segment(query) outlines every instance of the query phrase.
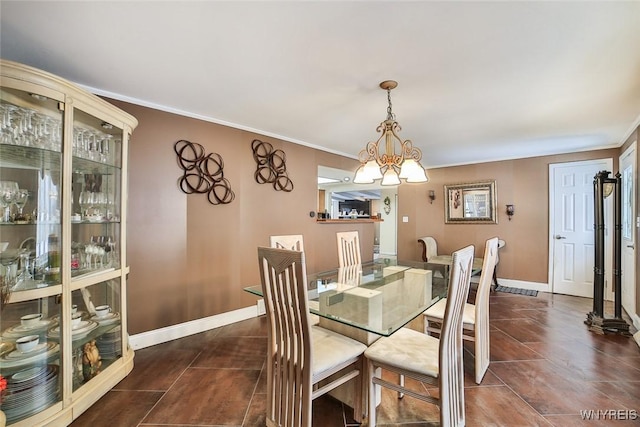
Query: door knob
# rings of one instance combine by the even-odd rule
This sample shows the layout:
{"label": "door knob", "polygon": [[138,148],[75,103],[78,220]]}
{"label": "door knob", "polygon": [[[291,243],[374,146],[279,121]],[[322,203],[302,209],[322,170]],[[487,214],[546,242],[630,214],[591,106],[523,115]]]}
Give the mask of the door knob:
{"label": "door knob", "polygon": [[565,239],[566,239],[566,237],[559,235],[555,235],[554,237],[556,240]]}
{"label": "door knob", "polygon": [[634,244],[630,244],[632,245],[627,245],[628,248],[634,249],[635,245],[634,247]]}

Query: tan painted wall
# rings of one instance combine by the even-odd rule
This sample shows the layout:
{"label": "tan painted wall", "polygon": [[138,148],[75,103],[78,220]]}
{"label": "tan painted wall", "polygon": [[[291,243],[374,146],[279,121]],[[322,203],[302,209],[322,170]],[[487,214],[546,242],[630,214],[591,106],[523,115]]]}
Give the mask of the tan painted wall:
{"label": "tan painted wall", "polygon": [[[130,154],[128,253],[130,269],[128,290],[130,333],[134,334],[246,307],[256,303],[256,298],[243,291],[243,287],[259,284],[256,247],[260,245],[268,246],[271,234],[303,234],[308,271],[320,271],[337,265],[336,231],[360,231],[363,258],[371,259],[373,254],[374,224],[318,224],[308,213],[317,209],[317,168],[319,164],[345,169],[355,169],[355,160],[244,131],[117,101],[109,100],[136,117],[140,124],[132,136]],[[222,156],[224,163],[224,177],[229,179],[236,200],[227,205],[212,206],[203,195],[187,195],[178,189],[177,180],[182,175],[173,146],[181,138],[204,145],[206,153],[216,152]],[[287,171],[294,184],[293,192],[275,191],[271,185],[255,183],[254,174],[256,167],[250,143],[255,139],[269,142],[286,153]]]}
{"label": "tan painted wall", "polygon": [[[416,239],[423,236],[433,236],[438,243],[438,253],[450,253],[469,244],[475,244],[478,256],[482,256],[485,240],[496,235],[506,241],[506,246],[501,250],[498,277],[543,283],[548,283],[548,233],[549,227],[548,212],[549,164],[603,158],[613,158],[615,171],[617,171],[618,149],[589,152],[478,164],[429,170],[430,182],[423,184],[404,184],[399,187],[399,217],[409,216],[409,223],[398,222],[398,257],[405,259],[421,259],[421,249]],[[498,224],[444,224],[444,185],[487,180],[496,180]],[[513,218],[510,222],[505,212],[506,204],[513,204],[516,209]],[[435,190],[436,199],[431,205],[428,196],[428,190]]]}
{"label": "tan painted wall", "polygon": [[[131,269],[128,286],[130,333],[134,334],[254,305],[256,298],[243,291],[243,287],[259,284],[256,247],[268,244],[269,234],[304,234],[308,271],[319,271],[337,265],[336,231],[358,230],[361,235],[363,257],[373,252],[374,224],[317,225],[308,213],[317,209],[317,165],[354,170],[355,160],[244,131],[117,101],[109,100],[140,120],[130,145],[129,220],[128,256]],[[548,163],[612,157],[617,166],[618,150],[602,151],[429,170],[431,182],[399,186],[398,256],[407,259],[420,259],[416,237],[430,234],[438,239],[442,252],[450,252],[470,242],[481,248],[486,238],[497,234],[508,242],[501,254],[499,277],[546,283],[548,258]],[[212,206],[203,195],[186,195],[177,188],[177,180],[182,172],[177,163],[173,145],[180,138],[203,144],[207,153],[214,152],[223,156],[225,177],[229,180],[237,198],[229,205]],[[496,179],[499,223],[495,225],[444,225],[443,187],[445,183],[469,182],[478,179]],[[256,166],[252,156],[251,143],[255,139],[269,142],[286,153],[288,173],[295,187],[292,193],[276,192],[271,186],[256,184],[254,177]],[[507,221],[503,208],[506,203],[514,203],[517,212],[512,221]],[[430,205],[427,194],[430,189],[436,190],[437,199]],[[410,222],[402,223],[401,216],[409,216]]]}

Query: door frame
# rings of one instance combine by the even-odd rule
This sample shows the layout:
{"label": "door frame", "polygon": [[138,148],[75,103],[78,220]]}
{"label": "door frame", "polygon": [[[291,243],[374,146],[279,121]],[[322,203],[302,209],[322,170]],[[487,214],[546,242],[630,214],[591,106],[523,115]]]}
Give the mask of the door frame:
{"label": "door frame", "polygon": [[[613,158],[601,158],[591,160],[554,163],[549,163],[549,183],[548,242],[549,247],[548,272],[548,288],[550,293],[554,293],[554,279],[555,267],[554,238],[555,232],[554,228],[555,198],[555,186],[554,173],[556,169],[561,167],[585,165],[606,162],[606,170],[613,172]],[[609,255],[605,257],[605,300],[613,300],[612,279],[612,260],[610,254],[612,254],[612,226],[607,229],[605,236],[605,253]],[[612,203],[606,203],[605,208],[607,217],[611,218],[613,212]]]}
{"label": "door frame", "polygon": [[[638,249],[638,223],[639,219],[637,209],[638,204],[637,200],[638,189],[636,188],[638,184],[638,174],[637,169],[638,167],[637,140],[630,144],[619,157],[619,168],[622,169],[622,160],[633,152],[633,175],[634,205],[632,209],[633,217],[631,218],[633,231],[632,231],[634,247],[634,259],[637,259]],[[637,298],[638,289],[637,288],[637,271],[634,263],[634,277],[632,293],[633,293],[633,312],[629,313],[625,307],[622,307],[632,319],[635,326],[638,321],[637,316],[638,309]],[[625,269],[622,269],[622,287],[624,288],[625,283],[624,279]],[[621,251],[625,251],[622,247]],[[622,300],[622,295],[620,297]]]}

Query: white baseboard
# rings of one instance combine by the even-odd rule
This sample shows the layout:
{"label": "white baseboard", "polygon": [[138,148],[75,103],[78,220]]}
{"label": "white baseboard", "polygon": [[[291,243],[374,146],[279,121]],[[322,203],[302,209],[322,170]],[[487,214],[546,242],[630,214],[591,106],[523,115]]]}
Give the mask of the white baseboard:
{"label": "white baseboard", "polygon": [[[629,315],[632,320],[633,325],[640,333],[640,316],[634,313],[635,314],[629,314]],[[640,338],[640,335],[637,337]],[[639,340],[639,344],[640,346],[640,342]]]}
{"label": "white baseboard", "polygon": [[162,328],[129,336],[129,341],[132,348],[136,350],[195,334],[258,316],[258,310],[256,305],[224,313],[183,323]]}

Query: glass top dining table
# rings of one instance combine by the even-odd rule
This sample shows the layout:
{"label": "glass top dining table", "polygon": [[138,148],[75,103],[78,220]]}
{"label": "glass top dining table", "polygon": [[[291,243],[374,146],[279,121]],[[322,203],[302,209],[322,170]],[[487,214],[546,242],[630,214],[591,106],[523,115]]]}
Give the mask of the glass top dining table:
{"label": "glass top dining table", "polygon": [[[443,271],[443,264],[418,261],[405,261],[387,258],[380,258],[373,261],[354,266],[343,267],[307,275],[307,281],[310,313],[320,316],[321,324],[327,319],[377,335],[388,336],[409,323],[437,301],[446,296],[448,288],[448,265]],[[250,293],[262,297],[262,289],[260,285],[243,288]],[[477,264],[473,272],[478,273]]]}

